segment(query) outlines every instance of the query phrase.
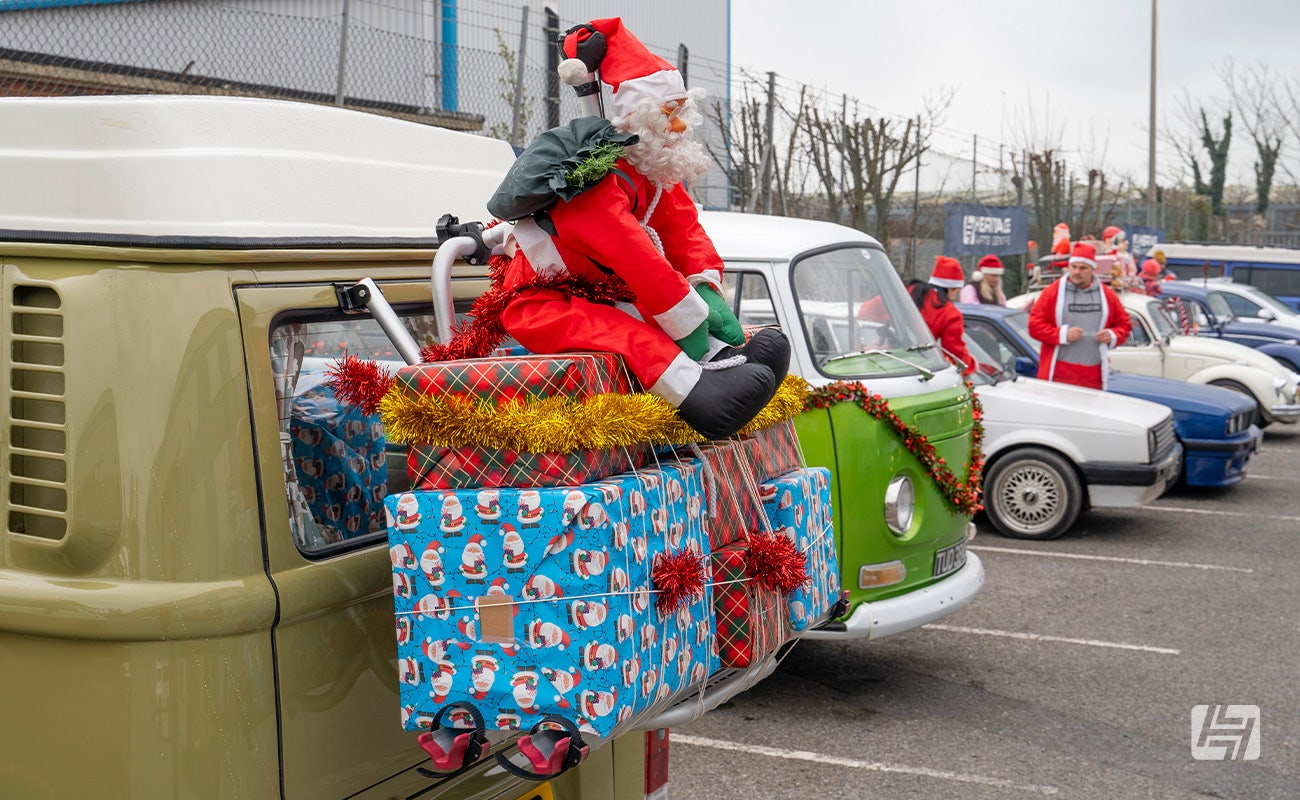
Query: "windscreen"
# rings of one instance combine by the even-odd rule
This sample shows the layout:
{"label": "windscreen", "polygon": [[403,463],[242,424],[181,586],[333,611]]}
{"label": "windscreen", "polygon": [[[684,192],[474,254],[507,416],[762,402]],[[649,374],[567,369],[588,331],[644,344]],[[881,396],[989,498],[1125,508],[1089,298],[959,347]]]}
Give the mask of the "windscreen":
{"label": "windscreen", "polygon": [[800,258],[793,267],[793,281],[802,330],[820,372],[833,377],[886,376],[941,370],[947,363],[885,252],[869,247],[851,246],[820,252]]}

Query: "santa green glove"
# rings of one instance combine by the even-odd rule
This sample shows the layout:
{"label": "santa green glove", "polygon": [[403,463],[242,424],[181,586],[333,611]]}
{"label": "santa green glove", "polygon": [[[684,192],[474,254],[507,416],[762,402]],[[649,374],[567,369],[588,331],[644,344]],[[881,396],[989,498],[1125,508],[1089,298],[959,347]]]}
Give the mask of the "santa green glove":
{"label": "santa green glove", "polygon": [[688,335],[675,341],[685,354],[693,361],[699,361],[707,355],[709,347],[709,324],[707,320]]}
{"label": "santa green glove", "polygon": [[730,306],[711,284],[701,283],[696,286],[696,290],[709,307],[709,314],[706,322],[709,334],[727,344],[740,347],[745,341],[744,332]]}

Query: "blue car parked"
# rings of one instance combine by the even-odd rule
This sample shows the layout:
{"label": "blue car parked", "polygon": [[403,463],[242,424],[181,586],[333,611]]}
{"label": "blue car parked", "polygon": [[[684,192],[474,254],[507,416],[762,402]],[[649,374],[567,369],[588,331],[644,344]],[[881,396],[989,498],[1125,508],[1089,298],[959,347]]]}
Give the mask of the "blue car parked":
{"label": "blue car parked", "polygon": [[1161,285],[1161,297],[1180,299],[1186,308],[1188,320],[1196,323],[1195,335],[1218,338],[1252,347],[1271,356],[1293,372],[1300,372],[1300,329],[1274,322],[1249,322],[1238,319],[1225,299],[1207,287],[1186,282],[1166,282]]}
{"label": "blue car parked", "polygon": [[[1184,458],[1182,479],[1189,486],[1229,486],[1245,478],[1248,461],[1259,445],[1262,434],[1255,424],[1256,408],[1252,399],[1227,389],[1139,375],[1111,373],[1109,391],[1162,404],[1172,409],[1176,433],[1183,444]],[[1039,348],[1028,332],[1028,313],[1024,310],[987,305],[957,304],[965,319],[966,332],[987,351],[1003,361],[1001,365],[1029,377],[1037,376]]]}

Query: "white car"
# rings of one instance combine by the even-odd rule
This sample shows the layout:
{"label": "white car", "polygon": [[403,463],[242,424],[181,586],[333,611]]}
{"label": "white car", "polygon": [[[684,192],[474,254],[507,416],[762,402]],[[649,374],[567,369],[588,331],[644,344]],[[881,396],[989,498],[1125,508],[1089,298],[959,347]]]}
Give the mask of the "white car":
{"label": "white car", "polygon": [[1233,282],[1231,278],[1218,277],[1203,280],[1195,279],[1175,282],[1189,284],[1205,288],[1211,296],[1220,296],[1231,309],[1238,320],[1245,322],[1276,322],[1287,327],[1300,328],[1300,313],[1287,304],[1258,288],[1248,284]]}
{"label": "white car", "polygon": [[[1133,374],[1146,375],[1227,388],[1251,397],[1256,401],[1260,427],[1275,422],[1293,424],[1300,420],[1300,403],[1297,399],[1297,383],[1300,377],[1266,354],[1247,346],[1214,338],[1182,335],[1157,298],[1138,292],[1121,292],[1120,296],[1133,324],[1132,333],[1124,344],[1109,351],[1109,362],[1112,369]],[[1008,307],[1029,308],[1038,294],[1031,293],[1008,299]]]}
{"label": "white car", "polygon": [[1000,533],[1014,538],[1053,539],[1064,533],[1086,507],[1135,507],[1151,503],[1179,479],[1183,451],[1175,433],[1171,410],[1163,405],[1102,391],[1017,376],[967,337],[968,348],[982,367],[972,376],[983,411],[985,469],[983,502],[988,519]]}

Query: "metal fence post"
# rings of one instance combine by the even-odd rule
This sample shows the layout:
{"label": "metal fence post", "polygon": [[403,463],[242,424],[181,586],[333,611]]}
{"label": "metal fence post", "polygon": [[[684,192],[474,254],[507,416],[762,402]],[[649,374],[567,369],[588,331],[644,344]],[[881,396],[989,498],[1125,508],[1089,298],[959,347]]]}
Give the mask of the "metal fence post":
{"label": "metal fence post", "polygon": [[529,5],[523,5],[522,12],[519,47],[516,59],[516,69],[513,104],[513,115],[510,139],[512,145],[519,147],[523,146],[521,139],[521,128],[523,97],[524,64],[526,56],[526,44],[528,36],[527,28],[530,9]]}
{"label": "metal fence post", "polygon": [[337,81],[335,100],[335,106],[343,108],[344,102],[347,57],[348,53],[349,15],[350,0],[342,0],[342,21],[339,47]]}

